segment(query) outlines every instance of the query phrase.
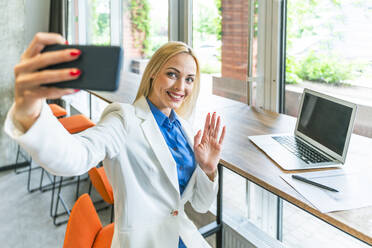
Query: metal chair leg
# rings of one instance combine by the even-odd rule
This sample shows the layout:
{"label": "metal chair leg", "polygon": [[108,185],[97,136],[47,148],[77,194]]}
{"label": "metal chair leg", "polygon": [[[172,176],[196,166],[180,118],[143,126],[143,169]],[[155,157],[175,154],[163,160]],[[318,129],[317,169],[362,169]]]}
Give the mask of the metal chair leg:
{"label": "metal chair leg", "polygon": [[89,187],[88,192],[89,196],[91,196],[92,184],[91,180],[89,183]]}
{"label": "metal chair leg", "polygon": [[[61,190],[63,181],[63,177],[60,177],[60,183],[59,181],[58,191],[56,197],[56,203],[55,210],[53,216],[53,224],[57,226],[64,224],[68,222],[68,220],[69,219],[58,222],[57,223],[57,218],[63,216],[67,214],[69,217],[70,215],[70,210],[65,202],[61,196]],[[58,206],[60,201],[65,211],[61,213],[58,213]]]}
{"label": "metal chair leg", "polygon": [[17,152],[16,159],[14,167],[14,171],[17,175],[18,174],[17,170],[18,166],[18,162],[20,150],[20,145],[17,145]]}
{"label": "metal chair leg", "polygon": [[50,216],[53,217],[53,212],[54,200],[55,186],[56,180],[56,176],[53,176],[52,188],[51,199],[50,212]]}
{"label": "metal chair leg", "polygon": [[[21,151],[20,145],[18,145],[17,148],[17,152],[15,164],[13,165],[14,167],[14,172],[17,174],[24,173],[22,172],[27,172],[28,170],[29,169],[25,169],[21,170],[17,168],[20,167],[26,167],[31,165],[31,161],[27,161],[27,160],[28,159],[23,156],[23,155]],[[18,163],[19,157],[20,155],[24,157],[25,158],[26,161],[21,163]]]}
{"label": "metal chair leg", "polygon": [[76,192],[75,200],[76,202],[79,196],[79,192],[80,182],[80,177],[79,175],[77,179],[77,183]]}
{"label": "metal chair leg", "polygon": [[110,223],[114,222],[113,221],[114,213],[114,204],[112,204],[111,208],[111,212]]}
{"label": "metal chair leg", "polygon": [[30,163],[28,170],[28,176],[27,189],[29,193],[35,192],[36,190],[40,189],[40,187],[32,188],[31,187],[31,176],[32,170],[36,169],[40,169],[41,167],[32,168],[32,160],[31,158]]}

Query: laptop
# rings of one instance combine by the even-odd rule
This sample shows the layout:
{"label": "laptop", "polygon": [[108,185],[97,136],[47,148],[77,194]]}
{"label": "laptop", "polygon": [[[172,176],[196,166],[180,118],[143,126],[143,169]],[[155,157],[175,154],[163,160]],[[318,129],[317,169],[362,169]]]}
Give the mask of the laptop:
{"label": "laptop", "polygon": [[308,89],[304,89],[300,105],[299,112],[294,133],[269,135],[249,136],[248,138],[271,158],[281,167],[286,170],[297,170],[332,167],[339,167],[345,163],[349,143],[352,132],[357,109],[357,105],[337,98],[314,91]]}

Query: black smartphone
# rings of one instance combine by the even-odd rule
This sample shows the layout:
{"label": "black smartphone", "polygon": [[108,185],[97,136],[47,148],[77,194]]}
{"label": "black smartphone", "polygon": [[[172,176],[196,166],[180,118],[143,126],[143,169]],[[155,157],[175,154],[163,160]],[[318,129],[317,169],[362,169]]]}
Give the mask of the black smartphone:
{"label": "black smartphone", "polygon": [[118,46],[104,46],[82,45],[49,45],[44,48],[42,52],[46,52],[66,49],[69,48],[74,48],[78,49],[82,52],[78,59],[73,61],[49,66],[43,69],[77,68],[81,70],[81,75],[76,80],[66,81],[58,83],[49,84],[46,86],[54,87],[90,90],[105,91],[113,91],[117,90],[119,86],[121,62],[122,58],[122,49]]}

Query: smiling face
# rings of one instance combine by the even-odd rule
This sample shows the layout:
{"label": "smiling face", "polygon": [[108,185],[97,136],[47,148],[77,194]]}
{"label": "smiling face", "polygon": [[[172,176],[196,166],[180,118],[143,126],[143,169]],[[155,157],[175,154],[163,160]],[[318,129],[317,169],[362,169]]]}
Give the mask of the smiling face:
{"label": "smiling face", "polygon": [[172,109],[176,109],[180,107],[184,101],[192,92],[197,70],[196,62],[192,56],[186,53],[180,53],[168,60],[160,70],[157,76],[153,80],[151,89],[148,98],[158,109],[166,115],[169,116]]}

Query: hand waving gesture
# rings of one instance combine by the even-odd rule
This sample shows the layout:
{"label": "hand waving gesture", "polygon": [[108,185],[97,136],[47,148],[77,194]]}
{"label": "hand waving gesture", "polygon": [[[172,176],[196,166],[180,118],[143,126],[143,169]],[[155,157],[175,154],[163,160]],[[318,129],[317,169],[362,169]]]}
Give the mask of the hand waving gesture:
{"label": "hand waving gesture", "polygon": [[213,182],[216,169],[220,158],[220,154],[225,133],[226,127],[224,126],[221,134],[219,138],[220,121],[220,117],[218,117],[216,122],[216,113],[213,113],[212,118],[209,112],[206,118],[203,134],[201,137],[201,131],[200,129],[194,138],[194,147],[195,157],[201,168]]}

